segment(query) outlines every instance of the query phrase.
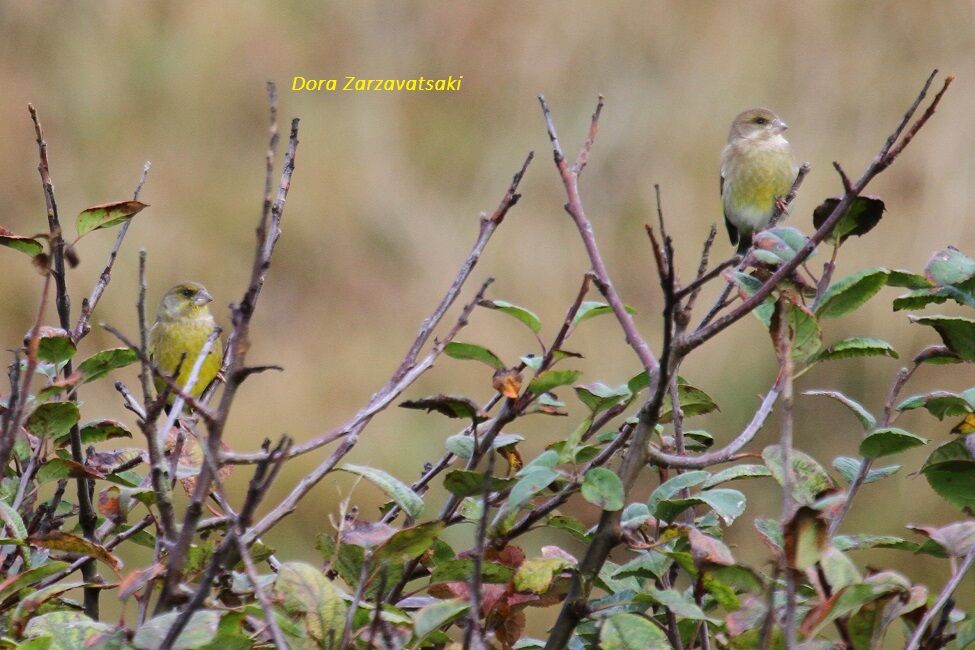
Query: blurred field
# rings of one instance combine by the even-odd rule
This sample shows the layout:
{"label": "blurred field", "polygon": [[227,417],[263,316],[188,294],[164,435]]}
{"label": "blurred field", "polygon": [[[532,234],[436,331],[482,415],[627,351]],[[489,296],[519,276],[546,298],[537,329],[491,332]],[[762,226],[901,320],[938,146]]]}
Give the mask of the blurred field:
{"label": "blurred field", "polygon": [[[129,197],[146,158],[153,166],[142,198],[151,205],[131,227],[110,288],[95,317],[135,333],[136,251],[149,250],[151,302],[178,280],[199,279],[223,306],[239,298],[247,281],[262,190],[266,124],[265,80],[279,83],[281,119],[301,116],[301,145],[281,239],[254,324],[251,362],[282,364],[286,372],[252,377],[241,391],[227,437],[240,450],[254,450],[262,438],[286,432],[302,441],[344,420],[381,386],[442,294],[476,236],[478,212],[493,210],[528,149],[538,154],[523,184],[524,197],[497,233],[468,288],[493,275],[492,295],[534,309],[552,336],[588,265],[568,217],[535,96],[546,94],[567,151],[579,147],[598,92],[607,96],[601,130],[583,181],[584,199],[612,273],[647,336],[658,345],[660,302],[642,224],[653,219],[653,183],[660,183],[684,278],[691,276],[707,227],[720,219],[716,163],[731,119],[741,108],[767,104],[787,121],[797,157],[813,164],[789,222],[809,233],[813,206],[841,189],[830,162],[838,159],[855,178],[879,148],[933,67],[959,76],[941,109],[902,158],[870,186],[889,208],[877,231],[845,248],[836,275],[879,264],[920,271],[932,251],[949,243],[975,254],[975,120],[975,23],[973,3],[740,2],[248,3],[116,3],[0,3],[0,199],[3,225],[23,234],[42,229],[45,217],[26,102],[37,105],[49,140],[53,180],[65,222],[90,204]],[[754,319],[745,319],[720,340],[699,351],[681,371],[720,402],[722,413],[696,423],[723,441],[738,431],[775,376],[770,345]],[[847,531],[904,534],[905,523],[943,524],[962,516],[942,503],[915,472],[928,451],[907,454],[897,479],[866,487],[845,527]],[[374,464],[409,480],[442,451],[442,439],[455,430],[436,417],[393,409],[376,419],[349,460]],[[354,482],[343,477],[326,480],[268,540],[289,557],[315,557],[314,541]],[[867,334],[887,339],[907,358],[934,337],[889,308],[896,290],[885,290],[855,317],[826,323],[825,340]],[[797,444],[827,463],[836,453],[855,455],[859,424],[836,405],[800,398]],[[898,360],[848,360],[819,367],[802,378],[798,389],[836,387],[879,411]],[[465,76],[458,93],[291,93],[291,77],[343,77]],[[11,348],[29,327],[41,282],[23,256],[2,250],[0,341]],[[616,386],[637,372],[637,365],[610,318],[584,325],[569,347],[583,353],[588,378]],[[481,311],[460,339],[488,345],[510,363],[534,347],[525,330],[502,314]],[[448,392],[484,399],[491,393],[488,371],[445,358],[409,395]],[[767,555],[746,519],[778,509],[778,490],[764,482],[752,482],[749,512],[730,538],[757,563]],[[68,277],[76,311],[98,273],[115,233],[99,232],[81,244],[82,265]],[[895,568],[941,588],[948,564],[880,550],[857,561]],[[968,367],[921,371],[907,390],[967,388],[974,382]],[[567,432],[570,422],[535,418],[518,423],[528,454]],[[129,418],[108,383],[82,393],[90,415]],[[899,423],[937,443],[946,441],[951,424],[913,413]],[[289,464],[271,500],[324,458],[326,450]],[[381,494],[362,483],[352,497],[371,516]],[[108,334],[95,328],[83,353],[115,345]],[[973,599],[975,579],[968,578],[960,604]],[[230,484],[241,490],[247,478],[240,470]],[[752,450],[775,436],[771,425]],[[721,229],[718,251],[730,252]]]}

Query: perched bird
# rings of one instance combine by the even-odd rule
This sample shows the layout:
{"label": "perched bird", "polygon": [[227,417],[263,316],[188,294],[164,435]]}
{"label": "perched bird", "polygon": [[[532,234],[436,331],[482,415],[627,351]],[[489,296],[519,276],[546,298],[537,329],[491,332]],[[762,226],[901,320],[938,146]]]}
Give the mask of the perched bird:
{"label": "perched bird", "polygon": [[[148,343],[150,359],[160,371],[173,375],[179,369],[173,380],[180,386],[184,386],[188,380],[194,364],[207,339],[217,326],[207,305],[214,299],[201,284],[194,282],[185,282],[172,287],[163,297],[158,307],[156,321],[150,330]],[[194,397],[199,397],[218,374],[222,361],[223,351],[218,339],[202,364],[198,379],[191,392]],[[157,393],[163,391],[166,383],[157,377],[154,381]],[[170,405],[175,401],[175,395],[171,395],[168,401]]]}
{"label": "perched bird", "polygon": [[726,224],[732,243],[742,255],[752,245],[752,234],[768,226],[777,205],[784,207],[781,203],[789,192],[797,174],[789,142],[782,136],[788,126],[769,109],[755,108],[740,113],[732,122],[727,144],[721,155],[721,193]]}

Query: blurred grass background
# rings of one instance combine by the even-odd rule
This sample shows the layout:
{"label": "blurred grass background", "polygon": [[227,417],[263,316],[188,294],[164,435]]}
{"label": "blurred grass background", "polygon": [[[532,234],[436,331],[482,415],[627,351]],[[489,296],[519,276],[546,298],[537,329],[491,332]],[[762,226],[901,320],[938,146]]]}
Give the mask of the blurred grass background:
{"label": "blurred grass background", "polygon": [[[137,250],[148,248],[152,307],[167,287],[186,278],[202,281],[216,298],[221,322],[246,286],[262,192],[266,130],[265,80],[278,82],[283,136],[290,116],[302,117],[297,167],[274,260],[254,323],[251,363],[281,363],[286,372],[252,377],[242,389],[226,437],[237,450],[254,450],[262,438],[286,432],[301,442],[345,420],[384,382],[453,277],[475,236],[479,211],[492,211],[528,149],[538,154],[522,186],[524,197],[496,234],[470,283],[468,296],[485,276],[497,277],[490,294],[536,310],[551,338],[587,267],[552,162],[535,94],[547,95],[565,150],[577,151],[599,92],[608,101],[581,188],[611,273],[649,340],[659,345],[659,295],[642,224],[653,220],[653,183],[660,184],[682,276],[691,277],[708,226],[721,220],[716,166],[731,118],[747,106],[768,105],[787,121],[797,158],[813,164],[788,223],[809,233],[813,206],[841,189],[830,162],[838,160],[855,179],[879,148],[933,67],[959,76],[939,112],[902,157],[869,188],[887,201],[887,217],[865,240],[847,244],[836,276],[877,264],[920,271],[933,250],[951,244],[975,254],[973,177],[975,74],[973,3],[858,3],[510,2],[487,3],[127,3],[0,3],[0,149],[2,225],[25,235],[44,228],[44,211],[26,102],[35,103],[45,127],[57,197],[69,233],[76,213],[92,204],[130,197],[145,158],[153,164],[142,198],[151,205],[132,226],[96,318],[135,332]],[[768,337],[751,318],[692,356],[681,373],[716,397],[722,412],[688,424],[713,431],[720,444],[739,431],[776,374]],[[898,290],[887,289],[853,317],[825,323],[825,340],[868,334],[892,341],[903,360],[844,360],[823,365],[802,377],[797,389],[836,387],[879,412],[890,381],[904,359],[936,338],[889,307]],[[952,423],[910,413],[899,422],[933,443],[900,458],[905,467],[894,479],[866,486],[843,530],[906,535],[905,523],[943,524],[961,517],[914,474],[933,445],[946,441]],[[392,409],[376,418],[348,460],[379,466],[409,481],[443,451],[442,439],[456,430],[440,417]],[[326,479],[268,539],[284,557],[314,557],[315,534],[331,530],[338,502],[354,488],[351,476]],[[857,421],[834,403],[799,398],[797,444],[827,465],[836,454],[855,455],[860,433]],[[570,341],[589,380],[619,385],[639,369],[613,321],[606,317],[586,324]],[[1,280],[0,340],[13,347],[31,324],[41,282],[23,256],[6,251]],[[460,93],[292,93],[291,77],[343,78],[346,74],[369,78],[465,76]],[[480,310],[459,339],[488,345],[510,363],[535,348],[527,331],[502,314]],[[406,397],[446,391],[484,400],[492,393],[487,369],[444,358]],[[757,515],[778,512],[778,489],[766,480],[740,484],[751,499],[747,515],[728,535],[745,558],[759,564],[769,557],[749,523]],[[104,262],[115,232],[99,232],[81,244],[82,264],[68,277],[76,314]],[[891,551],[856,554],[859,565],[890,566],[940,589],[948,563]],[[570,430],[572,421],[534,417],[517,423],[527,457]],[[969,388],[970,367],[923,368],[906,390]],[[82,391],[88,416],[129,420],[109,382]],[[328,453],[326,449],[289,463],[267,502],[271,505]],[[382,495],[360,483],[351,498],[371,517]],[[84,343],[83,355],[118,344],[97,327]],[[576,548],[559,532],[529,539]],[[751,447],[755,452],[775,437],[774,421]],[[242,493],[248,472],[239,469],[229,485]],[[450,534],[462,549],[472,532],[462,527]],[[960,603],[971,603],[975,589],[969,577]],[[729,253],[722,226],[715,258]],[[592,520],[593,510],[576,504],[576,515]],[[134,371],[120,375],[135,386]]]}

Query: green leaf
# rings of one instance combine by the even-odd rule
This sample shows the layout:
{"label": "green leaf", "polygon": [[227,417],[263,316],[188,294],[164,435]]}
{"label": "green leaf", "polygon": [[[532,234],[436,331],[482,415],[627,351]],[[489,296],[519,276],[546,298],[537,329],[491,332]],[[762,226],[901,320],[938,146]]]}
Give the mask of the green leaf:
{"label": "green leaf", "polygon": [[[818,494],[835,487],[833,481],[825,470],[811,456],[793,448],[790,452],[790,462],[792,466],[793,482],[793,499],[801,505],[812,505],[815,501]],[[772,445],[765,448],[762,453],[762,457],[773,476],[780,485],[784,485],[784,467],[782,451],[778,445]]]}
{"label": "green leaf", "polygon": [[[600,315],[612,313],[612,307],[605,303],[597,301],[584,301],[580,306],[572,320],[572,325],[575,326],[585,321]],[[636,314],[635,309],[628,305],[624,305],[625,311],[630,314]]]}
{"label": "green leaf", "polygon": [[[26,625],[24,631],[24,636],[40,640],[46,636],[51,643],[47,646],[34,646],[35,648],[46,647],[52,650],[63,650],[89,647],[88,642],[98,635],[111,631],[113,627],[108,624],[92,620],[84,614],[77,611],[64,610],[50,612],[33,617]],[[26,650],[29,642],[16,647]],[[181,646],[172,646],[177,650]]]}
{"label": "green leaf", "polygon": [[768,477],[772,475],[770,470],[764,465],[750,464],[740,464],[725,469],[711,476],[704,482],[703,487],[708,488],[713,487],[722,483],[747,478],[753,478]]}
{"label": "green leaf", "polygon": [[[700,389],[678,380],[678,394],[682,412],[685,418],[692,416],[701,415],[720,410],[718,406],[707,393]],[[671,422],[673,418],[672,406],[669,400],[665,400],[660,413],[659,422],[663,424]]]}
{"label": "green leaf", "polygon": [[807,239],[800,231],[792,227],[777,227],[770,229],[764,230],[754,235],[755,246],[753,253],[756,259],[767,264],[776,265],[791,260],[806,243]]}
{"label": "green leaf", "polygon": [[655,587],[648,585],[646,591],[650,598],[672,612],[677,616],[694,620],[704,620],[713,621],[713,619],[709,618],[698,605],[693,602],[688,595],[674,589],[656,589]]}
{"label": "green leaf", "polygon": [[[847,484],[851,484],[859,473],[861,465],[861,460],[849,457],[839,456],[833,460],[832,466],[840,473]],[[884,467],[872,469],[868,472],[864,480],[864,484],[875,482],[893,474],[900,470],[901,465],[892,465]]]}
{"label": "green leaf", "polygon": [[[464,433],[459,433],[448,437],[445,441],[445,448],[451,453],[461,458],[468,459],[472,456],[474,447],[474,441],[473,437]],[[518,434],[508,433],[501,433],[496,436],[492,443],[492,448],[497,449],[512,445],[524,440],[524,436]]]}
{"label": "green leaf", "polygon": [[912,289],[920,289],[933,287],[931,282],[922,275],[916,274],[909,271],[896,269],[889,269],[889,274],[887,282],[888,286]]}
{"label": "green leaf", "polygon": [[[885,207],[884,202],[875,196],[857,196],[852,201],[846,212],[837,222],[831,234],[830,241],[841,244],[850,236],[862,236],[875,227],[882,217]],[[842,200],[838,197],[832,197],[825,200],[814,210],[813,217],[814,226],[818,229],[825,223]]]}
{"label": "green leaf", "polygon": [[496,355],[488,349],[478,345],[465,343],[451,342],[444,347],[444,353],[448,356],[452,358],[464,360],[475,360],[480,361],[498,370],[504,370],[506,367],[503,361]]}
{"label": "green leaf", "polygon": [[920,470],[934,490],[951,504],[968,512],[975,512],[975,458],[965,445],[967,437],[955,439],[938,447],[928,458]]}
{"label": "green leaf", "polygon": [[563,571],[572,567],[572,563],[562,557],[550,557],[526,560],[518,568],[513,579],[513,587],[517,592],[543,594],[549,591],[555,578]]}
{"label": "green leaf", "polygon": [[655,509],[657,504],[664,500],[669,499],[679,494],[682,490],[702,484],[709,479],[711,475],[709,472],[701,470],[693,470],[681,474],[677,474],[659,485],[651,494],[648,500],[648,506],[652,513]]}
{"label": "green leaf", "polygon": [[630,399],[632,395],[629,389],[625,384],[615,388],[611,388],[599,382],[574,387],[578,398],[589,408],[593,415],[608,409],[620,403]]}
{"label": "green leaf", "polygon": [[941,304],[947,301],[951,296],[951,291],[944,288],[926,288],[924,289],[917,289],[901,295],[894,299],[892,305],[894,311],[922,309],[930,304]]}
{"label": "green leaf", "polygon": [[510,511],[514,511],[561,476],[559,472],[543,466],[538,466],[523,474],[519,473],[521,477],[511,489],[508,500],[508,507]]}
{"label": "green leaf", "polygon": [[582,497],[605,511],[613,511],[622,510],[624,503],[623,484],[618,475],[607,468],[595,467],[586,472],[581,488]]}
{"label": "green leaf", "polygon": [[33,238],[17,235],[0,225],[0,246],[4,246],[24,253],[32,257],[39,255],[44,251],[44,247],[40,242]]}
{"label": "green leaf", "polygon": [[420,609],[414,616],[414,623],[413,630],[415,639],[420,642],[432,632],[452,622],[468,611],[469,605],[468,600],[456,599],[449,599],[434,603]]}
{"label": "green leaf", "polygon": [[781,551],[784,545],[784,538],[781,525],[778,520],[770,518],[759,517],[754,520],[754,524],[757,531],[765,543],[775,549]]}
{"label": "green leaf", "polygon": [[408,400],[398,404],[402,408],[430,411],[435,411],[450,418],[459,418],[482,422],[489,418],[481,412],[478,405],[471,399],[460,396],[451,396],[440,394],[413,400]]}
{"label": "green leaf", "polygon": [[889,427],[874,430],[861,441],[859,449],[860,454],[866,458],[876,458],[897,453],[915,447],[926,444],[928,440],[899,428],[893,427]]}
{"label": "green leaf", "polygon": [[86,209],[79,214],[76,221],[76,226],[79,238],[94,230],[106,228],[119,224],[131,218],[149,205],[137,201],[129,200],[97,205]]}
{"label": "green leaf", "polygon": [[74,425],[78,423],[80,413],[77,404],[70,402],[51,402],[37,406],[26,421],[26,427],[33,435],[43,438],[57,438],[67,434]]}
{"label": "green leaf", "polygon": [[[459,559],[455,558],[440,562],[435,565],[430,577],[430,584],[438,584],[448,582],[468,582],[473,573],[474,563],[471,559]],[[514,574],[514,569],[495,562],[481,561],[481,578],[483,583],[490,584],[506,584]]]}
{"label": "green leaf", "polygon": [[[107,419],[95,420],[87,422],[81,426],[80,431],[81,441],[83,445],[87,445],[111,439],[126,438],[132,438],[132,433],[121,423],[115,420]],[[62,447],[68,445],[70,441],[70,435],[65,435],[56,438],[55,443],[56,447]]]}
{"label": "green leaf", "polygon": [[895,409],[901,411],[923,408],[941,421],[946,417],[961,417],[975,411],[975,392],[970,390],[960,394],[944,391],[935,391],[925,394],[914,395],[904,400]]}
{"label": "green leaf", "polygon": [[[5,600],[26,587],[33,586],[49,576],[53,575],[68,567],[70,563],[61,561],[49,561],[46,563],[26,570],[18,574],[5,576],[4,580],[0,583],[0,601]],[[25,530],[21,540],[27,537]]]}
{"label": "green leaf", "polygon": [[961,285],[975,276],[975,261],[964,255],[956,248],[950,246],[942,250],[936,252],[928,262],[925,269],[925,276],[934,284],[940,286],[951,285],[956,286]]}
{"label": "green leaf", "polygon": [[482,300],[478,304],[483,307],[497,310],[512,316],[527,326],[536,334],[541,330],[541,322],[537,315],[529,310],[511,303],[501,300]]}
{"label": "green leaf", "polygon": [[[216,637],[220,620],[220,612],[212,610],[200,610],[193,613],[184,629],[178,636],[172,647],[176,650],[189,650],[198,648],[210,642]],[[179,612],[170,612],[151,619],[138,628],[133,639],[133,645],[141,650],[150,650],[161,647],[170,629],[179,616]]]}
{"label": "green leaf", "polygon": [[815,308],[816,314],[822,318],[835,318],[851,312],[858,308],[874,295],[886,284],[889,272],[886,268],[874,268],[860,271],[840,279],[831,285],[822,296]]}
{"label": "green leaf", "polygon": [[138,357],[135,351],[128,348],[115,348],[102,351],[81,362],[78,368],[83,373],[83,383],[87,383],[100,378],[112,370],[127,366],[137,361]]}
{"label": "green leaf", "polygon": [[545,519],[545,525],[560,530],[567,532],[576,539],[584,543],[588,543],[591,541],[586,532],[586,527],[577,519],[573,517],[564,515],[555,515]]}
{"label": "green leaf", "polygon": [[104,475],[93,472],[87,468],[83,464],[69,459],[54,457],[42,464],[35,475],[37,481],[41,483],[68,478],[84,478],[95,479],[104,478]]}
{"label": "green leaf", "polygon": [[815,355],[810,361],[814,362],[819,361],[833,360],[857,357],[864,357],[885,356],[893,358],[900,358],[895,349],[887,342],[877,338],[867,337],[854,337],[837,341],[824,350]]}
{"label": "green leaf", "polygon": [[746,504],[745,496],[741,492],[731,489],[718,488],[706,490],[686,498],[677,498],[662,500],[655,508],[656,515],[666,521],[674,521],[679,514],[688,508],[697,505],[705,505],[712,509],[725,523],[729,525],[744,512]]}
{"label": "green leaf", "polygon": [[282,600],[284,608],[291,614],[303,613],[306,626],[313,637],[321,642],[336,638],[341,634],[346,616],[347,606],[339,591],[316,567],[300,562],[288,562],[281,565],[273,588]]}
{"label": "green leaf", "polygon": [[17,510],[15,509],[5,501],[0,498],[0,519],[9,532],[8,534],[19,540],[25,540],[28,534],[26,526]]}
{"label": "green leaf", "polygon": [[337,469],[362,476],[375,484],[394,501],[411,517],[415,519],[422,515],[424,504],[420,496],[415,493],[408,485],[384,471],[371,467],[345,463]]}
{"label": "green leaf", "polygon": [[[444,487],[453,494],[464,497],[483,494],[484,478],[483,473],[460,469],[449,472],[444,479]],[[490,483],[490,490],[496,492],[504,490],[513,485],[516,481],[512,479],[506,479],[498,477],[492,477]]]}
{"label": "green leaf", "polygon": [[76,353],[76,347],[69,333],[62,329],[43,325],[39,330],[38,353],[38,359],[53,363],[61,363],[71,358]]}
{"label": "green leaf", "polygon": [[829,546],[822,555],[821,564],[827,581],[834,593],[847,586],[861,581],[861,577],[855,565],[847,556],[834,546]]}
{"label": "green leaf", "polygon": [[653,519],[653,516],[648,506],[643,503],[630,503],[625,507],[621,516],[621,526],[626,529],[634,529],[639,527]]}
{"label": "green leaf", "polygon": [[620,612],[613,615],[604,622],[600,632],[599,647],[605,650],[660,650],[670,648],[671,645],[665,634],[658,626],[641,616],[627,612]]}
{"label": "green leaf", "polygon": [[910,542],[896,536],[882,535],[854,534],[856,535],[838,535],[833,538],[833,543],[836,548],[842,551],[867,549],[874,548],[879,548],[903,550],[914,552],[918,551],[918,544]]}
{"label": "green leaf", "polygon": [[654,550],[650,550],[644,553],[639,553],[634,559],[619,567],[613,574],[614,579],[623,579],[633,577],[643,579],[653,579],[662,577],[672,564],[672,560],[664,554]]}
{"label": "green leaf", "polygon": [[822,347],[822,330],[818,319],[810,310],[801,305],[789,305],[787,314],[789,328],[792,333],[792,358],[802,360],[812,356]]}
{"label": "green leaf", "polygon": [[876,419],[867,409],[857,402],[839,391],[825,390],[810,390],[804,392],[803,395],[814,396],[823,396],[831,398],[846,406],[860,421],[865,431],[872,429],[876,424]]}
{"label": "green leaf", "polygon": [[935,329],[947,347],[965,361],[975,361],[975,320],[959,317],[952,317],[940,315],[926,316],[909,315],[908,319],[915,323],[929,326]]}
{"label": "green leaf", "polygon": [[581,371],[571,370],[550,370],[540,374],[531,380],[528,387],[529,391],[536,395],[549,391],[559,386],[575,383],[582,374]]}
{"label": "green leaf", "polygon": [[399,530],[377,548],[374,554],[374,560],[378,566],[385,562],[405,561],[421,555],[431,547],[442,531],[445,524],[439,521],[434,521]]}

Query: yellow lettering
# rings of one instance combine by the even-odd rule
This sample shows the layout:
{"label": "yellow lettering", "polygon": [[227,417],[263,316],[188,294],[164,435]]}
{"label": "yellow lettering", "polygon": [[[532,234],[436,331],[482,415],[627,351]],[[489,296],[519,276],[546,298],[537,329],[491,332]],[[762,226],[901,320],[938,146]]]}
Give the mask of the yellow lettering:
{"label": "yellow lettering", "polygon": [[304,89],[306,82],[305,78],[301,76],[294,76],[292,84],[292,91],[299,91]]}

